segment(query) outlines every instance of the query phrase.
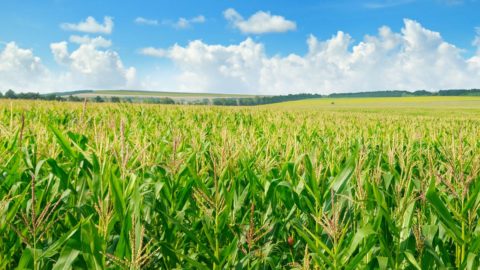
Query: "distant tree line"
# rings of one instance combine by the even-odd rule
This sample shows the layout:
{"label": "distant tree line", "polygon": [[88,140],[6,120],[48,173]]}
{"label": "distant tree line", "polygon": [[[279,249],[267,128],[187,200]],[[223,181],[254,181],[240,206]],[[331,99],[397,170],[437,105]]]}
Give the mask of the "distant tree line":
{"label": "distant tree line", "polygon": [[451,89],[453,90],[440,90],[438,93],[439,96],[480,96],[480,89],[472,89],[468,90],[462,89],[455,90]]}
{"label": "distant tree line", "polygon": [[[457,90],[441,90],[437,92],[431,92],[424,90],[419,90],[412,92],[400,90],[367,92],[347,93],[334,93],[329,95],[311,94],[294,94],[275,96],[260,96],[248,98],[214,98],[211,103],[212,105],[233,106],[251,106],[268,104],[289,101],[317,98],[339,98],[384,97],[396,97],[429,96],[480,96],[480,89],[459,89]],[[198,102],[195,104],[206,104],[204,103]]]}
{"label": "distant tree line", "polygon": [[424,90],[418,90],[413,92],[401,90],[381,91],[366,92],[346,93],[334,93],[327,96],[332,98],[355,97],[398,97],[421,96],[480,96],[480,89],[452,89],[450,90],[441,90],[437,92],[431,92]]}
{"label": "distant tree line", "polygon": [[[75,95],[79,94],[88,93],[94,92],[90,90],[72,91],[74,92],[55,93],[43,94],[31,92],[21,93],[16,93],[10,89],[4,93],[0,92],[0,98],[7,99],[39,100],[60,101],[78,102],[82,102],[86,99],[91,102],[95,102],[99,103],[108,102],[116,103],[125,102],[129,103],[138,102],[148,103],[155,104],[175,104],[175,100],[171,98],[166,97],[158,98],[144,98],[136,100],[129,97],[121,98],[116,96],[108,97],[103,97],[99,96],[84,98]],[[71,94],[67,96],[63,95],[65,93]]]}
{"label": "distant tree line", "polygon": [[24,93],[15,93],[13,90],[9,89],[3,94],[0,91],[0,98],[13,99],[20,99],[41,100],[62,100],[64,99],[58,96],[54,93],[42,95],[42,94],[30,92]]}
{"label": "distant tree line", "polygon": [[304,93],[298,94],[267,96],[238,97],[218,98],[207,98],[196,100],[174,99],[167,97],[116,97],[118,96],[105,97],[99,96],[84,98],[77,96],[78,94],[93,93],[93,90],[82,90],[70,92],[43,94],[31,92],[23,93],[16,93],[10,89],[2,93],[0,91],[0,98],[9,99],[46,100],[50,100],[76,102],[81,102],[85,100],[98,103],[107,102],[117,103],[124,102],[128,103],[137,102],[153,104],[179,104],[202,105],[235,106],[252,106],[298,100],[318,98],[334,98],[389,97],[429,96],[480,96],[480,89],[461,89],[441,90],[437,92],[431,92],[424,90],[418,90],[413,92],[401,90],[380,91],[349,93],[334,93],[329,95],[311,94]]}
{"label": "distant tree line", "polygon": [[239,98],[214,98],[211,103],[214,105],[231,106],[251,106],[268,104],[306,99],[318,98],[322,98],[323,96],[319,94],[309,94],[303,93],[301,94],[278,95],[276,96],[262,96]]}

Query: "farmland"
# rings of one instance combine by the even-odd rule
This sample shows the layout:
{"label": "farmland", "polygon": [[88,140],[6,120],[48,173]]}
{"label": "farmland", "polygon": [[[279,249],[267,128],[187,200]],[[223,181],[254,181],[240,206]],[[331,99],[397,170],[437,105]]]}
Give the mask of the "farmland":
{"label": "farmland", "polygon": [[177,100],[197,100],[217,98],[243,98],[254,97],[254,95],[239,94],[205,93],[193,93],[171,92],[149,91],[108,90],[94,90],[77,93],[72,92],[72,93],[67,92],[63,94],[66,96],[72,94],[81,98],[89,98],[99,96],[103,98],[115,97],[126,98],[171,98]]}
{"label": "farmland", "polygon": [[415,97],[409,98],[315,99],[251,107],[230,107],[130,104],[124,103],[108,104],[7,100],[0,100],[0,269],[314,269],[426,269],[449,268],[478,269],[480,264],[480,97]]}

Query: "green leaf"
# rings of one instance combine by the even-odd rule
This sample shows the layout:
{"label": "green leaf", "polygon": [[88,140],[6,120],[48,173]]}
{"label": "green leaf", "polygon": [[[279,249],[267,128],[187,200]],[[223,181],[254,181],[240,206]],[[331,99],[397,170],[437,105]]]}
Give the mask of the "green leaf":
{"label": "green leaf", "polygon": [[413,266],[418,270],[422,270],[420,266],[413,255],[409,252],[406,252],[404,253],[407,259],[410,263]]}
{"label": "green leaf", "polygon": [[[433,184],[430,187],[426,195],[426,197],[433,209],[440,219],[444,225],[445,230],[453,237],[458,244],[463,244],[464,240],[462,239],[462,235],[458,225],[443,202],[438,195]],[[434,182],[432,179],[432,183]]]}
{"label": "green leaf", "polygon": [[57,254],[57,252],[62,246],[65,242],[66,242],[75,234],[82,223],[80,222],[72,228],[66,233],[65,233],[58,239],[45,250],[42,254],[42,258],[46,257],[47,258],[52,257]]}
{"label": "green leaf", "polygon": [[354,257],[350,259],[348,264],[345,269],[351,270],[358,269],[360,268],[359,264],[368,253],[372,251],[372,249],[376,242],[376,239],[372,238],[371,238],[367,241],[366,245],[362,246],[362,248],[360,252]]}
{"label": "green leaf", "polygon": [[[333,256],[333,254],[331,250],[317,237],[307,229],[305,227],[301,228],[300,228],[296,225],[294,226],[298,234],[306,241],[309,248],[313,251],[316,256],[317,254],[317,256],[313,258],[317,258],[317,263],[321,264],[322,262],[328,265],[333,268],[334,266],[331,258],[329,258],[323,254],[324,250],[332,256]],[[322,259],[322,261],[318,261],[318,257]],[[304,231],[308,231],[308,235],[304,232]]]}
{"label": "green leaf", "polygon": [[367,226],[358,230],[355,234],[348,250],[344,257],[344,263],[347,263],[351,258],[353,254],[357,249],[360,243],[366,238],[375,233],[375,231],[368,224]]}
{"label": "green leaf", "polygon": [[381,256],[377,256],[377,258],[376,258],[379,265],[379,269],[383,270],[387,269],[388,265],[388,258],[386,257]]}
{"label": "green leaf", "polygon": [[404,242],[408,237],[410,233],[411,225],[411,221],[414,213],[415,205],[415,201],[412,201],[407,207],[404,213],[402,221],[402,225],[400,233],[400,243]]}
{"label": "green leaf", "polygon": [[71,269],[71,266],[75,259],[76,259],[80,252],[79,250],[72,249],[71,247],[67,246],[65,246],[60,254],[60,255],[57,261],[54,265],[52,269],[54,270],[58,270]]}
{"label": "green leaf", "polygon": [[[348,162],[347,164],[340,173],[334,179],[330,185],[330,190],[331,189],[336,193],[341,193],[347,182],[351,177],[353,173],[354,169],[354,167],[351,162]],[[330,195],[326,194],[323,196],[327,197]],[[331,191],[329,190],[325,191],[329,193]]]}
{"label": "green leaf", "polygon": [[73,148],[72,149],[71,144],[69,140],[63,136],[63,134],[57,129],[52,125],[49,125],[48,127],[55,136],[62,149],[66,156],[72,158],[72,159],[76,159],[77,157],[77,155]]}
{"label": "green leaf", "polygon": [[[20,270],[27,269],[33,269],[35,263],[38,263],[38,258],[41,252],[39,249],[35,250],[32,248],[28,247],[23,250],[22,257],[20,257],[20,261],[19,261],[16,269]],[[37,262],[34,261],[34,258],[37,258]]]}

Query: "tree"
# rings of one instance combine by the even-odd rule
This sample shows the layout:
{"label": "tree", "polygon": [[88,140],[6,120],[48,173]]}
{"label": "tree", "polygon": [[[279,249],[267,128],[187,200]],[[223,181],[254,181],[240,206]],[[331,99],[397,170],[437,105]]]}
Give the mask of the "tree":
{"label": "tree", "polygon": [[45,100],[49,100],[51,101],[56,100],[57,97],[55,93],[49,93],[51,94],[46,94],[44,97]]}
{"label": "tree", "polygon": [[5,97],[9,99],[16,99],[17,97],[14,91],[10,89],[5,93]]}
{"label": "tree", "polygon": [[26,99],[30,100],[41,99],[40,94],[38,93],[29,92],[25,93],[20,93],[16,94],[16,98],[21,99]]}
{"label": "tree", "polygon": [[3,94],[4,93],[0,92],[0,98],[3,98]]}
{"label": "tree", "polygon": [[100,103],[104,102],[103,98],[99,96],[97,96],[94,98],[94,102],[96,102]]}
{"label": "tree", "polygon": [[172,98],[166,97],[164,98],[162,98],[161,101],[162,104],[175,104],[175,102]]}
{"label": "tree", "polygon": [[121,101],[119,97],[115,96],[112,96],[110,100],[111,100],[112,103],[120,103],[120,101]]}
{"label": "tree", "polygon": [[68,97],[68,101],[75,102],[79,102],[83,100],[80,98],[81,97],[71,95],[69,96]]}

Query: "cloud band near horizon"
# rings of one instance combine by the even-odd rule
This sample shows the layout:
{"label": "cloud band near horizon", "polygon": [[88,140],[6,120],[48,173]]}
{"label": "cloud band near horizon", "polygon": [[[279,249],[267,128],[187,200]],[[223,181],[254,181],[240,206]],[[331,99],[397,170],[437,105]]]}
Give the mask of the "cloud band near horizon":
{"label": "cloud band near horizon", "polygon": [[[393,32],[388,26],[381,26],[375,36],[366,36],[356,43],[349,34],[339,31],[328,40],[319,40],[311,34],[307,40],[308,52],[304,55],[295,54],[268,56],[265,45],[249,37],[237,44],[223,45],[205,43],[200,40],[194,40],[183,46],[176,44],[168,48],[147,47],[138,50],[143,56],[167,58],[176,66],[169,77],[157,75],[155,71],[145,74],[138,74],[136,67],[125,66],[119,54],[111,48],[112,42],[100,36],[91,38],[90,33],[108,34],[113,31],[113,21],[106,16],[102,25],[92,18],[66,28],[65,30],[87,33],[86,35],[72,35],[68,41],[50,43],[52,55],[58,65],[55,70],[45,66],[40,58],[34,54],[33,50],[19,47],[16,42],[8,42],[0,52],[0,88],[4,90],[11,88],[18,91],[59,91],[81,89],[130,89],[266,94],[283,94],[305,92],[327,94],[334,92],[348,92],[382,90],[430,90],[480,87],[480,32],[472,38],[472,44],[478,48],[476,54],[470,57],[464,57],[461,49],[443,39],[440,33],[425,28],[417,21],[406,19],[400,32]],[[226,19],[235,22],[249,22],[255,14],[248,19],[241,17]],[[250,25],[251,33],[263,32]],[[77,46],[72,51],[68,48],[73,46]]]}

